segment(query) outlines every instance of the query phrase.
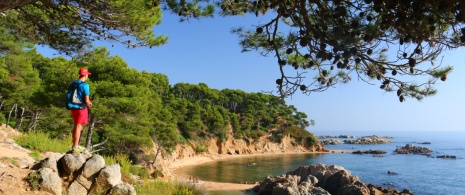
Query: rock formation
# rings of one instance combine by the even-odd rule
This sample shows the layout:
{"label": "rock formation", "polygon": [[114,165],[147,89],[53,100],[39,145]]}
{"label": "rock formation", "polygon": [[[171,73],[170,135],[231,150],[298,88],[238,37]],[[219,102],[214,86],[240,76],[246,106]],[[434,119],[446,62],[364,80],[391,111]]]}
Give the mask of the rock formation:
{"label": "rock formation", "polygon": [[319,141],[324,145],[336,145],[341,144],[343,143],[339,140],[330,139],[332,140],[327,140]]}
{"label": "rock formation", "polygon": [[405,146],[400,148],[396,148],[396,150],[394,152],[398,154],[407,154],[411,153],[416,154],[428,154],[432,152],[430,149],[423,147],[415,146],[412,144],[406,144]]}
{"label": "rock formation", "polygon": [[370,149],[370,150],[361,151],[361,150],[351,152],[354,154],[386,154],[387,152],[380,150],[373,150]]}
{"label": "rock formation", "polygon": [[314,164],[309,166],[304,166],[280,176],[270,176],[254,188],[254,191],[260,195],[335,195],[347,195],[351,194],[366,195],[381,195],[385,194],[396,195],[406,195],[413,194],[408,190],[404,190],[401,192],[397,190],[388,189],[370,184],[366,184],[362,182],[356,177],[342,167],[336,165]]}
{"label": "rock formation", "polygon": [[346,139],[351,138],[349,139],[356,138],[356,136],[348,135],[330,136],[332,135],[321,135],[323,136],[318,136],[318,139],[322,139],[333,138],[341,138]]}
{"label": "rock formation", "polygon": [[385,136],[378,136],[374,135],[372,136],[365,136],[360,138],[356,140],[344,140],[344,143],[347,144],[385,144],[390,143],[392,142],[388,139],[391,139],[391,137]]}
{"label": "rock formation", "polygon": [[279,143],[272,141],[265,136],[258,139],[259,140],[245,139],[234,139],[232,128],[228,129],[228,140],[222,141],[218,138],[213,138],[207,141],[207,146],[205,151],[201,153],[198,153],[194,143],[189,142],[186,144],[180,145],[182,144],[177,145],[173,151],[169,154],[162,150],[161,158],[157,158],[156,167],[166,176],[170,176],[174,175],[168,167],[170,163],[182,159],[201,156],[231,155],[254,154],[276,153],[297,152],[328,152],[328,150],[319,142],[311,146],[306,146],[306,143],[298,142],[288,135],[284,136]]}
{"label": "rock formation", "polygon": [[39,184],[42,191],[46,191],[55,195],[67,194],[80,195],[94,194],[117,195],[135,195],[136,193],[133,186],[123,182],[121,179],[121,174],[119,165],[117,164],[106,166],[103,157],[99,155],[93,155],[87,151],[82,153],[69,153],[65,154],[60,157],[52,156],[41,161],[33,166],[31,174],[39,174],[40,176]]}

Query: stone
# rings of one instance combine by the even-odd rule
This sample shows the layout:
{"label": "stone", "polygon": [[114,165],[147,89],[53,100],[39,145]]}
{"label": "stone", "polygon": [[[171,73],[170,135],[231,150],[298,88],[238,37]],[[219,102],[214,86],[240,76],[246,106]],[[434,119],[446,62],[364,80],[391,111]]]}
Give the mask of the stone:
{"label": "stone", "polygon": [[40,182],[41,189],[47,192],[51,193],[55,195],[61,195],[62,193],[62,183],[61,179],[58,174],[58,173],[49,168],[43,168],[39,170],[39,173],[42,179]]}
{"label": "stone", "polygon": [[91,188],[90,193],[93,194],[101,194],[108,191],[115,186],[122,183],[121,176],[120,165],[118,164],[115,164],[107,166],[100,171],[94,183],[95,183]]}
{"label": "stone", "polygon": [[105,167],[105,161],[103,157],[99,155],[94,155],[94,156],[88,159],[84,165],[82,170],[79,174],[77,178],[77,181],[88,190],[90,189],[92,184],[97,176],[100,170]]}
{"label": "stone", "polygon": [[82,186],[79,182],[76,181],[72,182],[70,186],[68,188],[68,194],[71,195],[85,195],[87,194],[87,190],[83,185]]}
{"label": "stone", "polygon": [[59,161],[62,166],[64,174],[69,176],[70,175],[76,171],[80,169],[85,162],[85,158],[82,154],[78,153],[74,154],[65,154]]}
{"label": "stone", "polygon": [[[356,194],[360,195],[381,194],[373,192],[380,192],[379,187],[371,184],[367,185],[359,180],[358,177],[354,176],[347,170],[342,167],[336,165],[314,164],[312,165],[299,167],[298,169],[289,172],[283,175],[277,176],[269,176],[260,184],[252,189],[259,194],[288,195],[319,195],[342,194]],[[402,193],[395,191],[388,192],[393,195],[399,195]]]}
{"label": "stone", "polygon": [[129,184],[125,183],[120,183],[112,188],[108,194],[109,195],[136,195],[136,192],[133,186]]}

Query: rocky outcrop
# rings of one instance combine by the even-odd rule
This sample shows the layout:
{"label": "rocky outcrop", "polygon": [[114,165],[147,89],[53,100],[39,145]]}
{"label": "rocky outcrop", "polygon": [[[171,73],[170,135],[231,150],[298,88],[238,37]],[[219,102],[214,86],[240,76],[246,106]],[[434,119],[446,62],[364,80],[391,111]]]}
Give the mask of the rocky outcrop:
{"label": "rocky outcrop", "polygon": [[68,194],[84,195],[89,194],[102,194],[135,195],[136,193],[134,187],[129,184],[122,182],[120,168],[118,164],[106,166],[103,157],[99,155],[93,155],[87,151],[82,153],[68,153],[59,158],[56,156],[52,156],[41,161],[33,166],[31,174],[34,173],[40,175],[39,186],[40,184],[41,189],[55,195]]}
{"label": "rocky outcrop", "polygon": [[332,140],[327,140],[319,141],[324,145],[336,145],[341,144],[343,143],[339,140],[330,139]]}
{"label": "rocky outcrop", "polygon": [[[10,136],[16,136],[20,133],[16,134],[14,133],[18,131],[13,130],[9,131],[7,130],[3,131],[4,130],[0,131],[0,146],[2,149],[2,157],[10,158],[15,159],[15,163],[6,163],[4,164],[0,162],[0,167],[10,167],[14,168],[18,167],[23,169],[27,169],[34,163],[34,159],[33,159],[28,155],[27,154],[31,153],[31,151],[20,146],[13,140],[5,137]],[[20,155],[14,155],[18,153],[20,153]]]}
{"label": "rocky outcrop", "polygon": [[396,148],[396,150],[394,152],[398,154],[410,154],[408,153],[417,154],[428,154],[432,152],[430,149],[423,147],[415,146],[412,144],[406,144],[405,146],[400,148]]}
{"label": "rocky outcrop", "polygon": [[386,154],[387,152],[380,150],[373,150],[370,149],[370,150],[361,151],[361,150],[351,152],[354,154]]}
{"label": "rocky outcrop", "polygon": [[349,194],[368,195],[372,194],[381,195],[385,194],[396,195],[404,194],[403,195],[413,194],[408,190],[404,190],[401,192],[397,190],[387,189],[369,184],[368,185],[362,182],[355,176],[351,175],[351,173],[342,167],[335,165],[315,164],[313,165],[300,167],[283,175],[277,176],[270,176],[254,188],[254,191],[260,195],[291,195],[314,194],[319,195],[342,194],[340,195]]}
{"label": "rocky outcrop", "polygon": [[374,135],[372,136],[365,136],[355,140],[344,140],[344,143],[347,144],[384,144],[391,143],[390,139],[393,137],[383,136],[378,136]]}
{"label": "rocky outcrop", "polygon": [[232,129],[229,133],[228,140],[222,141],[217,138],[213,138],[208,141],[205,151],[200,154],[196,151],[196,144],[192,143],[181,145],[177,145],[173,151],[169,154],[165,153],[163,155],[164,159],[168,161],[174,161],[178,159],[182,159],[202,155],[233,155],[248,154],[271,153],[294,152],[308,152],[329,151],[319,142],[312,146],[305,146],[305,143],[298,142],[288,135],[283,137],[279,143],[269,140],[268,137],[262,137],[257,140],[247,139],[233,139]]}
{"label": "rocky outcrop", "polygon": [[157,158],[155,165],[161,172],[165,176],[174,176],[174,174],[169,168],[171,162],[175,162],[182,159],[203,156],[207,156],[211,157],[219,155],[232,155],[253,154],[276,153],[299,152],[329,152],[319,141],[315,145],[309,146],[304,142],[298,142],[289,136],[284,136],[279,143],[271,141],[266,135],[257,140],[247,139],[234,139],[234,138],[231,126],[228,131],[228,139],[223,141],[217,138],[213,138],[205,142],[206,144],[205,151],[199,152],[196,150],[197,144],[190,142],[186,144],[176,146],[174,150],[169,153],[162,151],[161,158]]}
{"label": "rocky outcrop", "polygon": [[447,158],[451,159],[455,159],[458,158],[454,155],[439,155],[441,156],[437,156],[437,158],[442,158],[449,159]]}
{"label": "rocky outcrop", "polygon": [[330,136],[332,135],[324,135],[322,136],[318,136],[318,139],[322,139],[335,138],[350,139],[356,138],[356,136],[348,135]]}

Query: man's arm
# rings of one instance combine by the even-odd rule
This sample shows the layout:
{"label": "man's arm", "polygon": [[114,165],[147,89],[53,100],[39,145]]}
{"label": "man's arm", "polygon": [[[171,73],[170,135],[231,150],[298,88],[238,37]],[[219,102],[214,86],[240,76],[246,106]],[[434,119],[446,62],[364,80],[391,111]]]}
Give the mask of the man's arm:
{"label": "man's arm", "polygon": [[89,96],[85,96],[85,102],[88,108],[91,108],[92,106],[92,102],[90,100]]}

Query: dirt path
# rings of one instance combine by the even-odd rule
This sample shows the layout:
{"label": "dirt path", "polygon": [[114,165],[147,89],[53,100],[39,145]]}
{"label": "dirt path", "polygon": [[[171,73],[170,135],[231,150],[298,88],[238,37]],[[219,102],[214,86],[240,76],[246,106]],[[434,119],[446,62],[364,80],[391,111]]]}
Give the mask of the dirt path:
{"label": "dirt path", "polygon": [[11,195],[37,195],[48,194],[44,192],[33,191],[28,183],[25,178],[27,178],[29,171],[29,164],[31,164],[35,161],[28,154],[29,151],[21,148],[9,141],[16,136],[21,134],[10,127],[5,127],[5,124],[0,124],[0,195],[6,194]]}

